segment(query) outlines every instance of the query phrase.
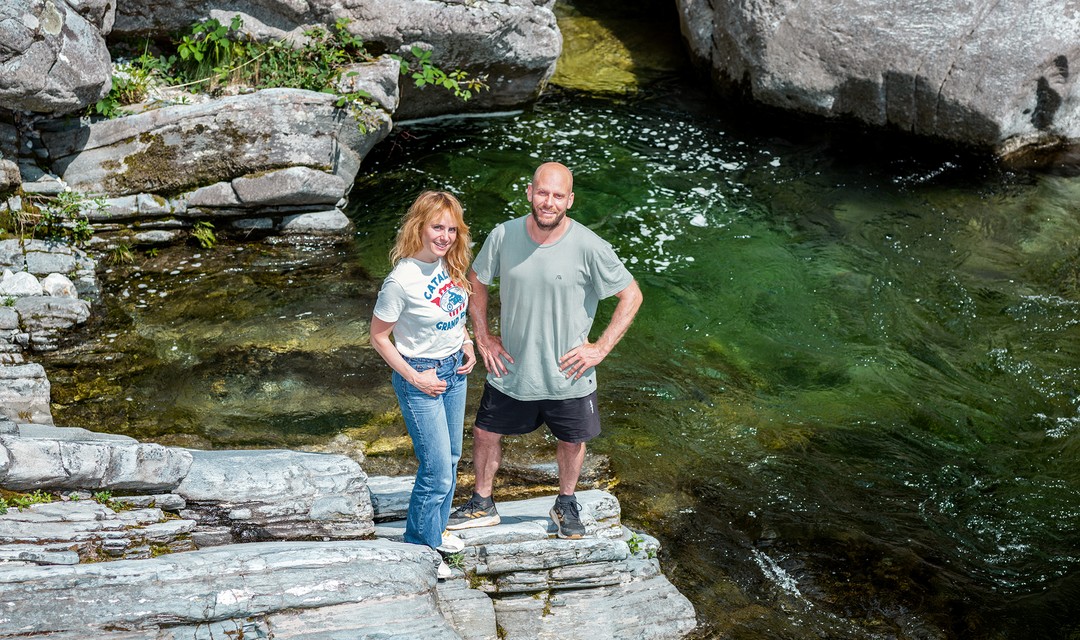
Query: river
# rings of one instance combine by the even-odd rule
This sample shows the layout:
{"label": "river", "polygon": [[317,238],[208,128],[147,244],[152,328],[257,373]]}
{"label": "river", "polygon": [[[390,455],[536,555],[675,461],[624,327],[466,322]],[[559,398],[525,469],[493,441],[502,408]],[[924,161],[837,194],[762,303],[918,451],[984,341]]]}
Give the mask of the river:
{"label": "river", "polygon": [[[664,570],[699,609],[703,638],[1075,638],[1080,632],[1080,278],[1080,178],[1059,175],[1011,173],[962,151],[762,112],[725,111],[692,79],[678,75],[630,96],[552,91],[528,111],[403,124],[368,158],[350,198],[356,237],[334,248],[293,248],[229,241],[207,251],[178,247],[102,273],[104,299],[86,342],[44,359],[53,385],[56,421],[173,444],[214,447],[318,446],[341,434],[365,443],[376,468],[408,469],[386,368],[366,343],[367,324],[398,217],[421,188],[449,189],[460,195],[478,242],[499,222],[528,212],[523,190],[536,163],[560,159],[576,172],[574,218],[610,240],[642,286],[646,302],[629,333],[599,370],[604,432],[590,450],[608,456],[626,521],[660,537]],[[473,375],[470,406],[475,406],[482,378]]]}

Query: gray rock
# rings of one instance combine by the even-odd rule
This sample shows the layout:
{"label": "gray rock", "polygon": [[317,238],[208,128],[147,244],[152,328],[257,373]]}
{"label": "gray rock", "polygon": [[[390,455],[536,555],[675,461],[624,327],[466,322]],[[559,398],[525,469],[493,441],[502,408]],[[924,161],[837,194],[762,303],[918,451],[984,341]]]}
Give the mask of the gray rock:
{"label": "gray rock", "polygon": [[363,537],[373,532],[371,500],[365,484],[366,476],[358,464],[344,456],[276,450],[241,451],[193,451],[193,463],[183,482],[173,491],[187,501],[188,507],[181,515],[195,519],[207,526],[229,526],[239,539],[293,539],[314,536],[334,538]]}
{"label": "gray rock", "polygon": [[293,215],[285,217],[278,228],[283,235],[323,236],[344,236],[352,229],[352,223],[346,215],[338,209],[331,210]]}
{"label": "gray rock", "polygon": [[41,281],[41,287],[44,293],[53,297],[59,297],[78,298],[78,293],[73,282],[67,277],[58,273],[51,273]]}
{"label": "gray rock", "polygon": [[67,329],[86,322],[90,315],[90,303],[81,299],[45,296],[29,296],[16,299],[14,307],[20,318],[20,325],[30,336],[32,343],[38,337],[48,340],[59,330]]}
{"label": "gray rock", "polygon": [[[339,541],[331,543],[306,542],[262,543],[173,554],[140,561],[123,561],[50,568],[15,567],[0,573],[0,601],[5,602],[5,614],[0,620],[0,635],[65,633],[97,638],[126,637],[121,630],[139,630],[143,637],[203,638],[192,627],[220,624],[223,629],[243,627],[247,619],[282,638],[459,638],[439,613],[434,600],[436,554],[417,546],[378,541]],[[41,607],[44,601],[64,604],[60,606]]]}
{"label": "gray rock", "polygon": [[744,86],[755,100],[778,107],[828,116],[850,116],[867,123],[992,148],[1002,155],[1019,154],[1027,147],[1080,140],[1080,92],[1076,92],[1076,75],[1068,66],[1080,56],[1080,15],[1055,0],[1037,0],[1022,5],[981,1],[944,4],[926,3],[895,3],[882,0],[851,2],[775,2],[763,0],[736,3],[678,0],[683,33],[693,54],[709,66],[718,81]]}
{"label": "gray rock", "polygon": [[365,92],[376,102],[380,105],[385,112],[392,115],[397,110],[400,99],[400,62],[388,56],[382,56],[373,62],[351,65],[343,69],[337,88],[343,93],[349,93],[361,91]]}
{"label": "gray rock", "polygon": [[15,366],[0,366],[0,414],[16,422],[23,423],[28,422],[52,425],[50,402],[51,387],[41,364],[27,364]]}
{"label": "gray rock", "polygon": [[17,490],[48,489],[96,489],[154,491],[170,490],[177,486],[192,465],[192,455],[188,451],[150,443],[131,443],[100,440],[84,441],[59,440],[2,436],[0,440],[8,450],[11,461],[3,482],[4,486]]}
{"label": "gray rock", "polygon": [[44,291],[41,284],[35,276],[26,272],[18,272],[4,271],[0,284],[0,296],[24,297],[25,296],[39,296],[43,295]]}
{"label": "gray rock", "polygon": [[214,208],[227,207],[240,207],[240,201],[230,181],[217,183],[196,189],[187,196],[187,205],[193,207],[210,207]]}
{"label": "gray rock", "polygon": [[43,128],[42,139],[56,160],[55,168],[72,188],[85,192],[106,193],[113,197],[130,194],[181,192],[261,172],[296,166],[332,171],[346,185],[352,184],[364,154],[390,131],[388,118],[363,136],[350,118],[334,105],[334,95],[291,89],[268,89],[199,104],[170,106],[116,119],[72,126],[56,121]]}
{"label": "gray rock", "polygon": [[39,565],[71,565],[78,564],[79,557],[77,552],[68,550],[50,550],[39,545],[25,544],[2,544],[0,548],[0,563],[15,562],[21,562]]}
{"label": "gray rock", "polygon": [[8,108],[59,114],[80,110],[104,97],[110,88],[111,60],[104,39],[105,33],[114,16],[112,3],[93,1],[69,3],[64,0],[9,0],[0,5],[0,42],[4,42],[4,51],[0,58],[0,103]]}
{"label": "gray rock", "polygon": [[186,507],[186,502],[183,498],[175,494],[169,493],[162,494],[141,495],[133,496],[125,496],[121,495],[113,497],[113,501],[140,508],[153,507],[168,511],[177,511]]}
{"label": "gray rock", "polygon": [[444,617],[457,632],[463,640],[498,640],[499,637],[494,608],[492,600],[477,589],[468,588],[465,579],[450,579],[438,582],[436,591],[438,607]]}
{"label": "gray rock", "polygon": [[20,424],[17,435],[24,438],[39,438],[57,440],[82,441],[95,440],[110,441],[136,444],[137,440],[129,436],[91,431],[76,427],[59,427],[42,424]]}
{"label": "gray rock", "polygon": [[250,176],[241,176],[232,181],[233,190],[243,206],[256,207],[283,205],[316,204],[332,204],[337,202],[347,190],[349,185],[345,184],[342,178],[333,174],[307,167],[298,166],[274,171],[264,172]]}
{"label": "gray rock", "polygon": [[616,640],[645,638],[658,640],[682,638],[694,630],[696,623],[693,606],[662,575],[615,586],[565,591],[552,591],[539,598],[524,594],[495,598],[496,618],[507,640],[594,640],[601,638]]}
{"label": "gray rock", "polygon": [[18,314],[13,307],[5,306],[0,306],[0,332],[18,329],[19,325],[19,319]]}
{"label": "gray rock", "polygon": [[380,522],[391,520],[402,520],[407,516],[408,506],[415,480],[415,476],[401,476],[397,477],[385,476],[369,476],[367,482],[372,501],[375,521]]}
{"label": "gray rock", "polygon": [[470,0],[466,2],[432,2],[428,0],[376,0],[360,3],[342,3],[331,0],[310,0],[301,4],[284,0],[268,0],[255,7],[232,5],[226,8],[211,0],[169,0],[148,5],[134,2],[121,3],[117,10],[115,32],[130,35],[165,34],[185,28],[210,15],[226,25],[236,13],[244,19],[244,29],[259,39],[303,39],[303,31],[311,27],[333,25],[338,18],[350,18],[348,29],[377,50],[406,54],[413,44],[434,50],[433,63],[448,72],[460,67],[473,75],[487,73],[490,89],[463,103],[441,88],[416,89],[410,80],[402,83],[402,98],[395,117],[402,118],[458,112],[465,109],[488,110],[520,106],[534,99],[553,72],[563,43],[553,12],[554,0]]}

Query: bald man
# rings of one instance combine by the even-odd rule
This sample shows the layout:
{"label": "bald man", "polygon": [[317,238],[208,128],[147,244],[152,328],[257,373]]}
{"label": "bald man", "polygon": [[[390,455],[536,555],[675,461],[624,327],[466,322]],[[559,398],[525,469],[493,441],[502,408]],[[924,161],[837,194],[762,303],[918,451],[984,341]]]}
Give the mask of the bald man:
{"label": "bald man", "polygon": [[[500,465],[502,436],[529,434],[545,423],[557,440],[559,495],[550,513],[561,538],[579,539],[586,534],[575,493],[588,441],[600,433],[595,368],[624,336],[643,300],[640,289],[609,243],[566,215],[574,202],[573,177],[568,167],[551,161],[537,168],[526,191],[532,214],[497,225],[486,240],[469,274],[473,292],[469,310],[479,350],[488,373],[473,431],[473,459],[477,484],[471,498],[450,516],[448,530],[495,525],[500,521],[492,496],[495,475]],[[599,300],[612,296],[619,300],[607,327],[595,343],[587,342]],[[488,322],[488,288],[497,278],[500,282],[500,335],[491,334]]]}

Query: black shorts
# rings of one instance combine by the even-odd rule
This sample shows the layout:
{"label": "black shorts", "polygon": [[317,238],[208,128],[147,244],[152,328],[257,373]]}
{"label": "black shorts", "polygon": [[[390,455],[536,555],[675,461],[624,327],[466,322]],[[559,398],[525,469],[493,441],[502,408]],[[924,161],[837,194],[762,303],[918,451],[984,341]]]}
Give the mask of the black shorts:
{"label": "black shorts", "polygon": [[559,400],[538,400],[522,401],[507,395],[485,382],[484,389],[474,427],[502,435],[520,435],[532,432],[544,423],[558,440],[570,443],[584,443],[600,434],[600,425],[596,391],[582,398]]}

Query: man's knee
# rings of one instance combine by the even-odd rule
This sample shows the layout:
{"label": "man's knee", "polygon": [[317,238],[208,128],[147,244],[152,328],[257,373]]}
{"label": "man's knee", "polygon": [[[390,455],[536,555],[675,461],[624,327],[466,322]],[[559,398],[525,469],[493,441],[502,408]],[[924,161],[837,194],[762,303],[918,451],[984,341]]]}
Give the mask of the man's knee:
{"label": "man's knee", "polygon": [[491,432],[477,427],[473,427],[474,444],[490,445],[498,445],[501,441],[502,435],[497,433]]}

